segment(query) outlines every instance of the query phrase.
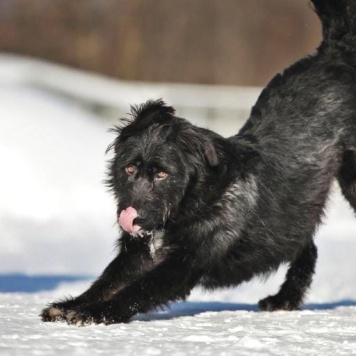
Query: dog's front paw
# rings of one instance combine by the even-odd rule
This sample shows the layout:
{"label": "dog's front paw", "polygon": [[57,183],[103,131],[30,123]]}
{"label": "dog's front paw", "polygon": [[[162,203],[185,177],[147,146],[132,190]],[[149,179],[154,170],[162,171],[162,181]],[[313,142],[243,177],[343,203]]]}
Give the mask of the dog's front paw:
{"label": "dog's front paw", "polygon": [[125,317],[117,314],[111,303],[103,303],[99,303],[83,305],[75,310],[68,311],[66,315],[66,320],[68,324],[79,326],[83,326],[93,324],[103,324],[107,325],[115,323],[121,323],[129,321],[129,317]]}
{"label": "dog's front paw", "polygon": [[40,315],[43,322],[51,322],[62,321],[72,325],[83,326],[93,324],[108,324],[128,322],[131,315],[125,314],[120,311],[117,305],[112,304],[111,302],[91,303],[81,301],[74,299],[70,299],[65,301],[50,304],[47,308],[44,309]]}
{"label": "dog's front paw", "polygon": [[59,307],[54,304],[53,304],[43,309],[40,315],[42,321],[47,322],[64,321],[65,319],[65,310]]}
{"label": "dog's front paw", "polygon": [[103,312],[91,305],[87,305],[87,306],[79,308],[75,310],[71,310],[67,312],[66,319],[67,323],[70,324],[78,326],[83,326],[85,325],[106,323],[106,318]]}
{"label": "dog's front paw", "polygon": [[46,322],[50,322],[63,321],[72,324],[80,326],[95,323],[99,324],[104,321],[102,317],[100,317],[100,313],[96,312],[94,308],[79,306],[74,306],[67,307],[59,303],[53,303],[43,310],[41,314],[42,321]]}
{"label": "dog's front paw", "polygon": [[84,302],[77,299],[69,298],[68,299],[52,303],[47,307],[43,309],[40,315],[42,321],[46,322],[67,321],[67,314],[78,308]]}

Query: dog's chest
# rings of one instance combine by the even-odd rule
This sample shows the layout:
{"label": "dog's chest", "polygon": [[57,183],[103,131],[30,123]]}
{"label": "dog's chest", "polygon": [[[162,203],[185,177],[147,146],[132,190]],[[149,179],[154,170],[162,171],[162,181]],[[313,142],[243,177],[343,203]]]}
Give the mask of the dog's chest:
{"label": "dog's chest", "polygon": [[164,231],[157,231],[153,233],[148,245],[150,254],[153,259],[155,259],[157,252],[163,245]]}

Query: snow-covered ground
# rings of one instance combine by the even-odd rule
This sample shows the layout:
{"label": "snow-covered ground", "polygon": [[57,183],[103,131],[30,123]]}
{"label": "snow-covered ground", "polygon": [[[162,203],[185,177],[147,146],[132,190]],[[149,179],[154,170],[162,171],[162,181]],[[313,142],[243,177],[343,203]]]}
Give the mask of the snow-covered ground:
{"label": "snow-covered ground", "polygon": [[68,286],[57,292],[36,294],[0,294],[0,355],[125,355],[129,356],[156,355],[237,355],[241,356],[262,355],[313,355],[328,356],[356,354],[356,307],[342,304],[324,305],[310,305],[302,312],[288,312],[266,313],[258,312],[252,295],[250,304],[219,302],[189,302],[173,305],[170,311],[152,313],[148,316],[138,316],[131,323],[107,326],[101,325],[89,326],[80,328],[59,323],[41,323],[38,318],[39,311],[48,300],[74,289]]}
{"label": "snow-covered ground", "polygon": [[[356,222],[350,209],[335,187],[325,220],[316,237],[320,255],[315,277],[304,312],[257,313],[256,303],[259,299],[277,291],[285,273],[285,267],[266,282],[257,280],[234,289],[211,293],[194,290],[188,302],[172,305],[170,311],[154,312],[147,316],[138,316],[131,324],[79,328],[60,324],[41,323],[38,314],[45,304],[64,295],[81,293],[89,282],[64,283],[52,291],[29,293],[0,293],[0,355],[114,354],[127,355],[309,355],[356,355],[356,291],[355,280]],[[71,100],[33,85],[19,77],[14,81],[12,76],[4,76],[6,69],[0,60],[0,240],[0,273],[98,275],[114,255],[113,247],[117,234],[114,203],[101,181],[105,178],[105,149],[114,137],[107,130],[109,125]],[[224,126],[221,132],[234,130]]]}

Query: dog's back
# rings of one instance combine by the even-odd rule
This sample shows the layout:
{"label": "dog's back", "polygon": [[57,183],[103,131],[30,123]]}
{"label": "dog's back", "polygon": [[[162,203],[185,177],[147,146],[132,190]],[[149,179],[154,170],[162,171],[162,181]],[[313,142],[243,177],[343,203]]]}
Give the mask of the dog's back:
{"label": "dog's back", "polygon": [[[306,168],[305,163],[324,162],[331,159],[339,161],[346,150],[356,150],[356,0],[311,0],[322,23],[323,31],[323,40],[316,53],[297,62],[275,77],[262,92],[256,104],[252,110],[250,118],[240,132],[238,136],[247,136],[251,135],[257,139],[264,151],[269,153],[275,159],[293,161],[297,167],[300,160]],[[335,169],[332,176],[338,175],[337,162],[332,164]]]}

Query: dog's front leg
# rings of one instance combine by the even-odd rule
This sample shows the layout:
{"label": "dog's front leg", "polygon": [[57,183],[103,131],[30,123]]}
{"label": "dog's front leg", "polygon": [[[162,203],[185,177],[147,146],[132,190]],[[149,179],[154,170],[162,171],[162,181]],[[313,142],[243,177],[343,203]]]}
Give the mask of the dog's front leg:
{"label": "dog's front leg", "polygon": [[154,262],[151,257],[148,247],[134,240],[123,240],[119,255],[112,261],[97,280],[93,283],[89,289],[79,296],[75,298],[68,298],[52,303],[42,311],[41,315],[42,321],[54,321],[67,320],[69,315],[71,315],[82,306],[88,306],[92,303],[102,302],[107,300],[120,291],[125,288],[127,284],[131,283],[138,278],[145,272],[153,268]]}
{"label": "dog's front leg", "polygon": [[71,314],[67,319],[70,324],[83,325],[93,323],[102,323],[109,324],[114,323],[127,322],[134,315],[138,313],[143,313],[172,301],[185,299],[201,277],[201,272],[196,268],[194,268],[188,257],[182,254],[177,254],[169,257],[152,270],[147,273],[114,296],[110,300],[81,306],[76,312]]}

